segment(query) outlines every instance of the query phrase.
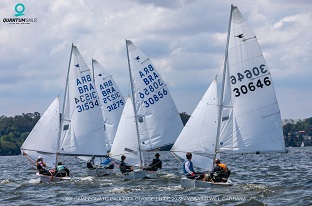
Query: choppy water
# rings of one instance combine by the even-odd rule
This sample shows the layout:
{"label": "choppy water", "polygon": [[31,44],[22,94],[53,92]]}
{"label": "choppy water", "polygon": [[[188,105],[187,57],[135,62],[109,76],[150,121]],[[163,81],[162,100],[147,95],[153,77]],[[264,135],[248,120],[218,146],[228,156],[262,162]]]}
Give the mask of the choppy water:
{"label": "choppy water", "polygon": [[276,153],[255,155],[224,155],[222,158],[231,170],[231,178],[235,185],[230,187],[215,187],[208,189],[183,189],[178,182],[181,175],[181,165],[167,152],[160,152],[164,168],[160,171],[158,180],[142,180],[124,181],[117,169],[114,175],[107,177],[88,177],[86,173],[85,164],[80,163],[73,157],[66,158],[66,166],[70,168],[73,178],[70,182],[49,183],[39,183],[39,179],[35,175],[36,171],[25,157],[21,156],[0,157],[1,174],[0,179],[0,205],[118,205],[239,205],[312,205],[312,166],[311,162],[312,146],[303,148],[291,148],[289,154],[280,154]]}

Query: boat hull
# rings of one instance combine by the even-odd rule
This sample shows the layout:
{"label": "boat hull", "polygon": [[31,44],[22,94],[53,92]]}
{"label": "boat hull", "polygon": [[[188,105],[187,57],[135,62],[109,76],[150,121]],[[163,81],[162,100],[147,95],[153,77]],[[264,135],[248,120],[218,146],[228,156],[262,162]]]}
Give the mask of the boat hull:
{"label": "boat hull", "polygon": [[40,172],[37,172],[36,175],[39,176],[40,180],[39,178],[40,182],[45,183],[58,182],[63,181],[67,181],[71,179],[71,177],[59,177],[44,175],[38,173]]}
{"label": "boat hull", "polygon": [[103,167],[99,167],[95,169],[88,169],[87,174],[89,176],[105,176],[109,175],[113,173],[114,169],[107,169]]}
{"label": "boat hull", "polygon": [[208,188],[218,186],[231,186],[233,185],[231,180],[229,178],[227,182],[211,182],[203,181],[199,180],[189,179],[183,177],[180,181],[181,186],[186,189],[193,188]]}
{"label": "boat hull", "polygon": [[133,170],[135,171],[127,172],[126,172],[122,174],[124,179],[127,180],[140,179],[145,178],[147,173],[146,170]]}

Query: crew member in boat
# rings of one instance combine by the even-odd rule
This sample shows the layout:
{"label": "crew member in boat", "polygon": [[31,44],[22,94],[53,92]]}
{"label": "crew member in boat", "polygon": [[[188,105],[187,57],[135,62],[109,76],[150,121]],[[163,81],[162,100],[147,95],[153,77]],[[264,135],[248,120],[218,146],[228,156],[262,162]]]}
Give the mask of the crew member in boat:
{"label": "crew member in boat", "polygon": [[216,159],[215,162],[215,166],[213,170],[212,170],[210,174],[210,178],[211,178],[213,182],[227,182],[227,181],[229,177],[231,172],[230,171],[227,167],[225,163],[221,163],[219,159]]}
{"label": "crew member in boat", "polygon": [[192,157],[192,153],[188,152],[187,154],[186,152],[186,159],[187,159],[183,164],[183,171],[186,177],[190,179],[195,179],[199,180],[206,181],[206,175],[205,173],[195,172],[192,161],[191,162]]}
{"label": "crew member in boat", "polygon": [[99,163],[104,166],[105,169],[114,169],[114,165],[110,157],[108,156],[110,155],[107,155],[107,159],[103,162]]}
{"label": "crew member in boat", "polygon": [[124,155],[121,156],[121,161],[119,167],[119,168],[121,172],[122,173],[129,172],[133,171],[133,166],[131,166],[125,163],[126,156]]}
{"label": "crew member in boat", "polygon": [[68,176],[68,177],[70,176],[69,171],[69,169],[65,167],[62,163],[63,162],[58,162],[58,164],[56,168],[56,171],[55,176],[59,177],[63,177]]}
{"label": "crew member in boat", "polygon": [[87,168],[90,169],[96,169],[96,167],[94,163],[95,156],[92,156],[90,160],[87,161]]}
{"label": "crew member in boat", "polygon": [[155,154],[155,158],[153,159],[151,164],[149,164],[149,166],[143,169],[150,171],[157,171],[158,169],[162,169],[162,161],[159,159],[160,155],[161,154],[157,153]]}
{"label": "crew member in boat", "polygon": [[38,171],[39,171],[39,174],[48,175],[50,176],[51,175],[50,171],[46,169],[46,164],[43,160],[43,157],[41,156],[39,156],[36,162],[36,166]]}

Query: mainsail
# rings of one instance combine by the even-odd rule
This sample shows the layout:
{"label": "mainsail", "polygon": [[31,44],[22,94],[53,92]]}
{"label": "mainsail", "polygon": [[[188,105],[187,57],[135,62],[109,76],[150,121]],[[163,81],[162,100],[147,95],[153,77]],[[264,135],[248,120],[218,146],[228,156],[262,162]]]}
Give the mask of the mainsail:
{"label": "mainsail", "polygon": [[225,74],[226,80],[224,83],[223,98],[221,103],[222,107],[221,125],[220,136],[217,149],[218,152],[253,153],[258,152],[285,152],[285,146],[282,129],[281,115],[276,97],[270,72],[263,55],[255,35],[244,19],[237,7],[232,6],[230,31],[229,36],[228,55],[225,67]]}
{"label": "mainsail", "polygon": [[95,155],[96,156],[102,156],[106,155],[106,141],[104,129],[104,125],[98,95],[89,69],[76,46],[73,46],[72,56],[67,79],[67,86],[64,101],[64,105],[62,119],[62,127],[59,153],[64,155],[89,156]]}
{"label": "mainsail", "polygon": [[141,150],[146,151],[156,149],[168,145],[173,144],[181,131],[183,127],[181,118],[167,86],[154,66],[148,57],[141,52],[130,40],[126,40],[126,43],[128,50],[129,68],[132,85],[134,104],[138,125],[140,141],[140,146]]}
{"label": "mainsail", "polygon": [[125,101],[122,95],[120,90],[115,82],[113,78],[97,61],[93,59],[92,62],[92,69],[93,67],[95,85],[98,93],[102,111],[102,113],[104,120],[105,135],[108,142],[107,146],[107,150],[110,150],[114,140],[122,112],[125,105]]}
{"label": "mainsail", "polygon": [[[132,99],[128,98],[123,114],[121,118],[111,152],[111,156],[117,159],[123,154],[128,154],[133,158],[139,158],[136,160],[130,160],[127,156],[127,161],[132,161],[138,163],[142,166],[143,162],[142,152],[147,151],[156,150],[162,147],[173,144],[181,131],[183,127],[181,118],[165,83],[151,61],[130,41],[126,40],[129,68],[132,95]],[[116,147],[119,147],[118,152],[117,151]]]}

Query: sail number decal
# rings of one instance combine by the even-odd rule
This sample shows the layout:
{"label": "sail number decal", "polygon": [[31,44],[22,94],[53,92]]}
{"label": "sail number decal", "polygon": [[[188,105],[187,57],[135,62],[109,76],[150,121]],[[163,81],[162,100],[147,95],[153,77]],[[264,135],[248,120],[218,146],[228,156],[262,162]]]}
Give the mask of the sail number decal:
{"label": "sail number decal", "polygon": [[119,107],[124,105],[124,103],[122,99],[108,106],[107,107],[107,111],[109,112],[119,108]]}
{"label": "sail number decal", "polygon": [[139,93],[139,97],[144,100],[143,101],[145,105],[146,108],[154,104],[164,97],[164,96],[168,94],[168,91],[164,88],[164,84],[157,73],[156,72],[151,64],[149,64],[149,65],[139,72],[140,77],[146,87],[141,91]]}
{"label": "sail number decal", "polygon": [[[266,86],[270,86],[271,85],[271,81],[269,77],[268,76],[263,78],[260,78],[254,82],[249,82],[248,84],[244,85],[242,85],[239,87],[234,88],[233,91],[235,93],[235,97],[239,97],[242,94],[247,94],[249,90],[250,92],[254,91],[258,88],[262,88]],[[267,74],[268,70],[266,69],[264,64],[262,64],[258,67],[254,67],[253,69],[249,70],[245,70],[243,74],[241,73],[237,73],[237,76],[233,76],[233,74],[230,78],[231,84],[235,85],[239,80],[240,83],[243,79],[247,78],[246,79],[256,78],[260,75],[263,76],[263,74]]]}
{"label": "sail number decal", "polygon": [[248,91],[255,91],[257,87],[258,88],[263,88],[265,86],[269,86],[271,85],[271,81],[270,81],[269,77],[265,77],[263,80],[263,84],[261,80],[262,79],[258,79],[255,85],[254,86],[254,82],[250,82],[247,86],[245,85],[243,85],[239,88],[234,88],[233,90],[235,93],[235,97],[239,97],[242,94],[247,94]]}
{"label": "sail number decal", "polygon": [[93,108],[97,106],[99,106],[98,97],[94,87],[92,83],[92,79],[90,75],[85,75],[87,76],[83,76],[79,79],[76,79],[76,81],[77,89],[80,95],[78,97],[74,97],[74,99],[76,106],[78,112],[81,112],[86,111]]}
{"label": "sail number decal", "polygon": [[118,91],[114,88],[114,84],[112,80],[107,80],[109,81],[104,82],[101,84],[99,86],[101,92],[102,98],[102,104],[111,104],[107,106],[106,107],[108,112],[110,112],[119,108],[124,105],[123,97],[120,95],[119,91]]}
{"label": "sail number decal", "polygon": [[245,69],[244,74],[240,73],[237,73],[237,79],[236,77],[232,75],[230,78],[232,84],[236,84],[238,80],[239,81],[241,82],[245,77],[249,79],[253,77],[253,76],[257,76],[256,77],[260,75],[261,74],[265,74],[269,71],[266,69],[265,70],[265,65],[263,64],[258,68],[259,67],[255,67],[250,71],[251,70],[246,70]]}

